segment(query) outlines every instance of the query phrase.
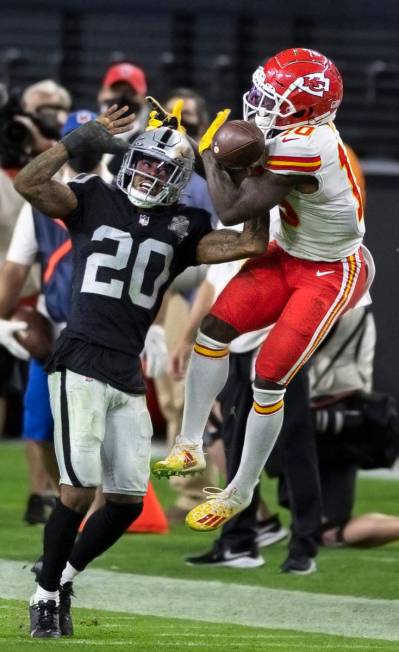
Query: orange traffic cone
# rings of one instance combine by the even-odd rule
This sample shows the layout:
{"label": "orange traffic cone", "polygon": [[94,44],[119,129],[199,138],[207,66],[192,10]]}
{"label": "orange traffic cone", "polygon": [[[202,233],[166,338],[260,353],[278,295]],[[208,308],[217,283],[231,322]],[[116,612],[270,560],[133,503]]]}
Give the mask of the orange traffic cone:
{"label": "orange traffic cone", "polygon": [[[169,532],[168,522],[164,512],[150,481],[149,481],[147,493],[143,501],[143,510],[139,517],[130,525],[126,531],[126,533],[150,533],[163,534]],[[85,517],[81,523],[79,529],[80,534],[83,530],[88,517]]]}
{"label": "orange traffic cone", "polygon": [[155,533],[162,534],[168,532],[168,522],[164,512],[150,481],[148,485],[148,490],[143,502],[143,510],[139,517],[130,525],[126,532],[131,533]]}

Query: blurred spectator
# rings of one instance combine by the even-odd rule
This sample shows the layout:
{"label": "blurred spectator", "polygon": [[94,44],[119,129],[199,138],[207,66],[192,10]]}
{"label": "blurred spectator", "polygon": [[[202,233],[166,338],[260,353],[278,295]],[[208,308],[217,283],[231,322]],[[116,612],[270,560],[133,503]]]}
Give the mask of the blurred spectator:
{"label": "blurred spectator", "polygon": [[42,131],[52,138],[58,139],[60,136],[60,131],[66,120],[72,105],[72,100],[68,90],[50,79],[46,79],[29,86],[24,91],[22,95],[22,106],[25,111],[35,117],[39,122]]}
{"label": "blurred spectator", "polygon": [[164,105],[167,111],[171,110],[178,99],[183,99],[184,103],[181,124],[186,130],[187,134],[197,142],[206,130],[209,124],[209,114],[205,98],[194,90],[190,88],[183,87],[179,87],[170,91],[164,100]]}
{"label": "blurred spectator", "polygon": [[372,387],[373,366],[376,338],[375,321],[368,305],[361,305],[342,316],[333,333],[323,344],[315,356],[310,372],[312,404],[315,425],[323,503],[323,523],[320,542],[327,547],[343,545],[362,546],[377,546],[399,539],[399,518],[382,514],[365,514],[353,519],[352,512],[355,504],[356,484],[359,468],[378,468],[392,465],[399,452],[399,422],[394,399],[389,395],[373,392]]}
{"label": "blurred spectator", "polygon": [[[108,68],[102,81],[101,87],[98,93],[98,101],[99,109],[101,113],[115,103],[120,107],[127,105],[130,111],[136,114],[136,118],[130,131],[118,136],[131,142],[145,129],[149,113],[149,108],[146,104],[145,99],[147,92],[147,83],[145,74],[143,70],[137,66],[127,62],[115,64]],[[113,156],[111,155],[105,155],[104,160],[110,171],[114,175],[118,173],[122,160],[122,155]]]}

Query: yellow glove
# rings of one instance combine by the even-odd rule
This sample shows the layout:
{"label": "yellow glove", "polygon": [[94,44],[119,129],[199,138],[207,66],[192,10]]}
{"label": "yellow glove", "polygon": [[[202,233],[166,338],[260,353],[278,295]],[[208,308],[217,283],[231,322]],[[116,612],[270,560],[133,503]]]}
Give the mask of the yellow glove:
{"label": "yellow glove", "polygon": [[177,100],[174,105],[171,113],[167,112],[153,97],[149,96],[145,99],[153,109],[150,113],[148,122],[145,130],[147,131],[155,129],[163,126],[175,129],[181,133],[185,133],[185,129],[181,124],[181,115],[184,104],[182,99]]}
{"label": "yellow glove", "polygon": [[214,137],[219,128],[225,123],[229,116],[231,111],[230,109],[225,109],[218,112],[216,117],[201,138],[198,145],[198,150],[201,155],[206,150],[210,148]]}

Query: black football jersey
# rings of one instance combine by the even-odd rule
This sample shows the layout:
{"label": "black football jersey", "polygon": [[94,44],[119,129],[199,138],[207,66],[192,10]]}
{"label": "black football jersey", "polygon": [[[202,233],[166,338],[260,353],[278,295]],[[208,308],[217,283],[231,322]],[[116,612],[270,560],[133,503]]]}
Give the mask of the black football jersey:
{"label": "black football jersey", "polygon": [[65,221],[70,233],[73,246],[74,270],[71,312],[67,324],[58,341],[48,367],[49,372],[66,367],[84,375],[98,379],[126,392],[135,393],[144,391],[139,356],[143,348],[146,334],[159,309],[165,291],[175,277],[186,268],[197,264],[196,253],[198,242],[211,230],[210,215],[204,210],[178,205],[147,210],[135,207],[117,186],[108,185],[97,175],[81,175],[68,184],[78,198],[78,207]]}

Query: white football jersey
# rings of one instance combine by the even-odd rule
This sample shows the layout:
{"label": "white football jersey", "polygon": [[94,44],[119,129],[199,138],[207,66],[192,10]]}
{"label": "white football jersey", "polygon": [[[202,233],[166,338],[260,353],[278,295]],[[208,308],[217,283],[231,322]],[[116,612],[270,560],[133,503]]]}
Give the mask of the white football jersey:
{"label": "white football jersey", "polygon": [[351,255],[359,248],[365,232],[361,194],[349,162],[344,145],[333,123],[318,126],[303,126],[287,130],[268,140],[269,152],[266,168],[273,173],[288,175],[312,175],[318,180],[318,190],[311,194],[305,194],[293,189],[280,204],[280,224],[276,234],[276,240],[283,249],[294,256],[304,259],[330,261],[335,261]]}

